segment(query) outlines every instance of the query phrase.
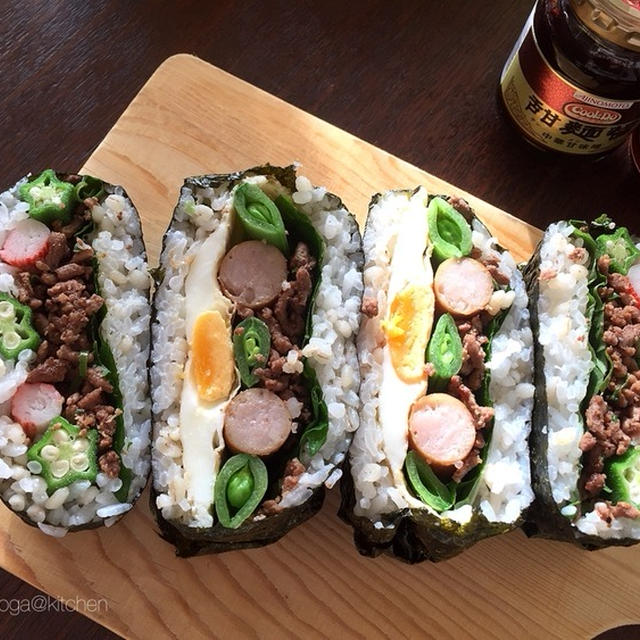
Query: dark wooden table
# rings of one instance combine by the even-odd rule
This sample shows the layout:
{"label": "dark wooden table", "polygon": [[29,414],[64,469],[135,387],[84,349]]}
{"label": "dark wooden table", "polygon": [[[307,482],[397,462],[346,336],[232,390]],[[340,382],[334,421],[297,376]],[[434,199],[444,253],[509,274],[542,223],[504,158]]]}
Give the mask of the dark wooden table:
{"label": "dark wooden table", "polygon": [[[217,0],[145,1],[134,2],[70,0],[60,2],[4,0],[0,5],[0,137],[2,152],[0,183],[8,187],[28,171],[50,166],[75,170],[81,166],[155,68],[168,56],[182,51],[194,54],[449,181],[539,227],[562,217],[591,217],[606,211],[640,231],[637,215],[640,198],[640,178],[633,167],[626,147],[598,162],[569,160],[539,152],[522,142],[502,115],[495,95],[500,70],[531,8],[531,1],[416,0],[352,2],[299,0],[270,2]],[[67,637],[108,638],[117,637],[76,613],[55,612],[12,615],[0,607],[0,638]],[[39,592],[0,570],[0,600],[30,600]]]}

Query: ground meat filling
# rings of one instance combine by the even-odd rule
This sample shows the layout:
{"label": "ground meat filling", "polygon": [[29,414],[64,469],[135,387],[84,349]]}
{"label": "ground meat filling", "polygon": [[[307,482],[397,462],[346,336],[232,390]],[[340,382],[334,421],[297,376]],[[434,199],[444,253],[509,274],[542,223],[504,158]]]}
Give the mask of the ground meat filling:
{"label": "ground meat filling", "polygon": [[[117,477],[120,472],[120,457],[112,447],[118,418],[122,411],[113,405],[113,387],[106,377],[107,371],[94,364],[92,322],[97,312],[103,307],[104,301],[95,291],[93,262],[94,250],[79,238],[73,236],[91,220],[91,208],[97,201],[91,198],[79,204],[70,222],[65,225],[53,222],[53,232],[49,235],[47,252],[43,260],[37,262],[32,270],[18,273],[15,278],[18,292],[17,298],[32,309],[34,326],[43,339],[37,351],[35,363],[27,378],[28,383],[52,383],[65,398],[64,417],[83,431],[94,428],[99,432],[98,461],[100,469],[110,477]],[[81,379],[79,372],[80,357],[87,363],[86,375]]]}
{"label": "ground meat filling", "polygon": [[640,510],[626,502],[619,502],[613,506],[609,503],[600,503],[596,506],[596,510],[601,519],[610,524],[614,519],[622,517],[634,519],[640,517]]}
{"label": "ground meat filling", "polygon": [[282,510],[280,503],[284,495],[292,490],[298,484],[299,478],[305,471],[305,466],[296,458],[292,458],[287,464],[285,468],[283,482],[282,480],[281,494],[274,499],[267,500],[261,505],[260,514],[267,516],[276,514]]}
{"label": "ground meat filling", "polygon": [[475,391],[479,389],[482,383],[485,371],[485,355],[484,347],[488,342],[488,338],[484,334],[484,329],[480,313],[467,320],[458,322],[457,325],[463,348],[462,361],[462,366],[460,370],[460,375],[464,382],[471,390]]}
{"label": "ground meat filling", "polygon": [[[626,452],[631,443],[631,439],[640,437],[640,369],[636,361],[638,344],[640,340],[640,308],[628,278],[618,273],[609,273],[610,258],[605,255],[598,259],[598,269],[607,279],[606,285],[599,288],[598,293],[604,304],[604,322],[602,339],[606,347],[606,353],[611,362],[611,375],[607,386],[602,394],[594,395],[590,400],[585,413],[586,430],[580,441],[583,468],[580,483],[583,495],[587,498],[594,498],[603,490],[606,480],[604,465],[606,459]],[[626,503],[619,503],[613,506],[607,503],[607,508],[597,511],[606,522],[613,517],[639,517],[640,512]]]}
{"label": "ground meat filling", "polygon": [[[485,331],[493,316],[483,311],[473,316],[455,322],[462,342],[462,365],[458,375],[452,377],[446,391],[463,402],[472,415],[476,429],[476,438],[473,448],[465,458],[456,463],[452,479],[456,482],[460,482],[473,468],[482,463],[481,452],[487,442],[484,434],[494,415],[493,408],[479,405],[474,394],[481,388],[485,373],[486,346],[489,341]],[[500,285],[507,285],[510,279],[499,269],[499,259],[495,256],[486,256],[475,247],[471,255],[482,263],[490,272],[494,280]],[[452,203],[460,211],[460,205]]]}
{"label": "ground meat filling", "polygon": [[[276,299],[271,303],[261,309],[253,310],[238,304],[236,310],[238,321],[253,315],[263,321],[269,330],[271,341],[271,349],[267,360],[263,366],[255,368],[252,373],[259,379],[257,387],[266,389],[276,394],[284,401],[294,398],[301,404],[300,414],[296,419],[299,425],[297,431],[301,434],[312,419],[312,406],[307,384],[302,375],[302,366],[300,352],[303,341],[308,308],[312,293],[317,262],[304,242],[298,242],[288,262],[288,277]],[[259,513],[265,516],[272,515],[281,510],[279,504],[283,495],[292,490],[296,486],[299,476],[305,471],[305,467],[296,457],[286,462],[280,493],[275,499],[266,500],[261,507]],[[294,365],[286,358],[292,351],[298,353],[298,359]]]}
{"label": "ground meat filling", "polygon": [[287,355],[292,351],[299,351],[302,345],[308,305],[313,287],[313,271],[317,263],[305,243],[299,242],[288,263],[290,277],[274,302],[256,312],[256,316],[266,324],[271,336],[271,350],[266,366],[254,369],[254,373],[260,380],[259,385],[273,392],[285,401],[294,397],[303,405],[299,422],[305,424],[311,420],[311,406],[306,384],[300,371],[294,370],[287,364]]}
{"label": "ground meat filling", "polygon": [[447,391],[462,402],[471,413],[476,431],[476,439],[472,449],[464,459],[454,464],[455,468],[452,478],[455,482],[460,482],[467,473],[482,462],[480,453],[485,445],[485,438],[483,432],[494,416],[494,412],[493,408],[480,406],[477,402],[474,394],[470,388],[465,385],[461,376],[456,375],[451,378],[448,386]]}
{"label": "ground meat filling", "polygon": [[361,312],[367,317],[372,318],[376,316],[379,312],[377,300],[371,296],[364,296],[362,300],[361,308]]}

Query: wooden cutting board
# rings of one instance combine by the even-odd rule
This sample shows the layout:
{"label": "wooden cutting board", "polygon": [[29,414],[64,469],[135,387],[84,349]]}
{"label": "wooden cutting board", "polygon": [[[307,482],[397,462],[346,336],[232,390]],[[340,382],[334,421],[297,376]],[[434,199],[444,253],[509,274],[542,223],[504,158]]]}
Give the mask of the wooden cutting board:
{"label": "wooden cutting board", "polygon": [[[146,493],[124,520],[112,528],[77,533],[56,541],[29,527],[3,507],[0,511],[0,566],[50,594],[72,602],[81,611],[127,638],[291,637],[586,638],[612,626],[639,621],[640,612],[640,548],[585,552],[561,543],[528,540],[518,531],[482,542],[455,559],[436,565],[409,566],[387,557],[372,559],[360,557],[352,544],[350,528],[337,518],[338,492],[334,488],[319,515],[268,548],[185,560],[175,558],[173,548],[157,536]],[[82,169],[126,188],[140,211],[152,266],[156,263],[159,248],[184,176],[210,172],[226,172],[268,162],[275,164],[302,162],[302,173],[340,195],[362,224],[371,194],[381,190],[425,184],[431,191],[462,194],[517,259],[527,259],[540,234],[536,229],[381,150],[189,55],[170,57],[150,79]]]}

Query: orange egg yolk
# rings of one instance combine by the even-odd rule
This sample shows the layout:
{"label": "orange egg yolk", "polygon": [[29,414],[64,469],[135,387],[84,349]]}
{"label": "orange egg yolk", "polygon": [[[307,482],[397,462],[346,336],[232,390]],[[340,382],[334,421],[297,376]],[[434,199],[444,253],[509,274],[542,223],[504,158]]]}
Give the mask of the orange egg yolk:
{"label": "orange egg yolk", "polygon": [[209,402],[215,402],[227,398],[230,394],[234,379],[235,373],[230,329],[219,311],[207,311],[197,317],[193,329],[191,349],[192,361],[192,371],[199,399]]}
{"label": "orange egg yolk", "polygon": [[418,382],[426,379],[425,366],[425,352],[430,335],[433,321],[434,297],[432,289],[426,286],[409,284],[398,292],[391,302],[388,317],[382,324],[386,336],[392,364],[399,378],[408,383]]}

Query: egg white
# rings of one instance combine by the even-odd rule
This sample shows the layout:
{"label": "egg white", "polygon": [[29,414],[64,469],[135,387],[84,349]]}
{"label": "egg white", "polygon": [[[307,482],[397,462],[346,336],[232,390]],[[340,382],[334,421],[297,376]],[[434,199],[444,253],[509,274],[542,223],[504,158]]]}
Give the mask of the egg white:
{"label": "egg white", "polygon": [[[187,497],[192,509],[191,527],[210,527],[213,523],[211,509],[215,482],[224,448],[223,429],[226,406],[239,390],[239,379],[238,374],[229,398],[209,404],[199,397],[192,373],[192,356],[189,352],[186,364],[180,407],[180,421],[183,450],[183,466]],[[230,207],[224,211],[219,225],[203,243],[194,259],[185,282],[186,318],[186,338],[190,347],[195,321],[200,314],[207,311],[217,311],[228,321],[229,331],[228,340],[232,341],[231,326],[234,305],[222,292],[219,286],[217,276],[220,264],[227,250],[232,231],[234,214]]]}
{"label": "egg white", "polygon": [[[382,378],[379,391],[378,419],[383,435],[384,448],[390,471],[397,487],[406,487],[404,476],[402,471],[408,448],[408,418],[410,409],[415,400],[427,391],[427,377],[415,383],[408,383],[399,378],[392,363],[389,347],[386,343],[383,347]],[[387,293],[387,308],[396,295],[408,284],[423,286],[432,290],[433,282],[433,274],[428,248],[428,225],[426,211],[428,195],[424,188],[420,188],[407,202],[407,206],[400,219],[400,225],[392,250],[392,255],[389,268],[391,273]],[[423,503],[412,497],[407,491],[403,491],[410,505],[424,507]]]}

